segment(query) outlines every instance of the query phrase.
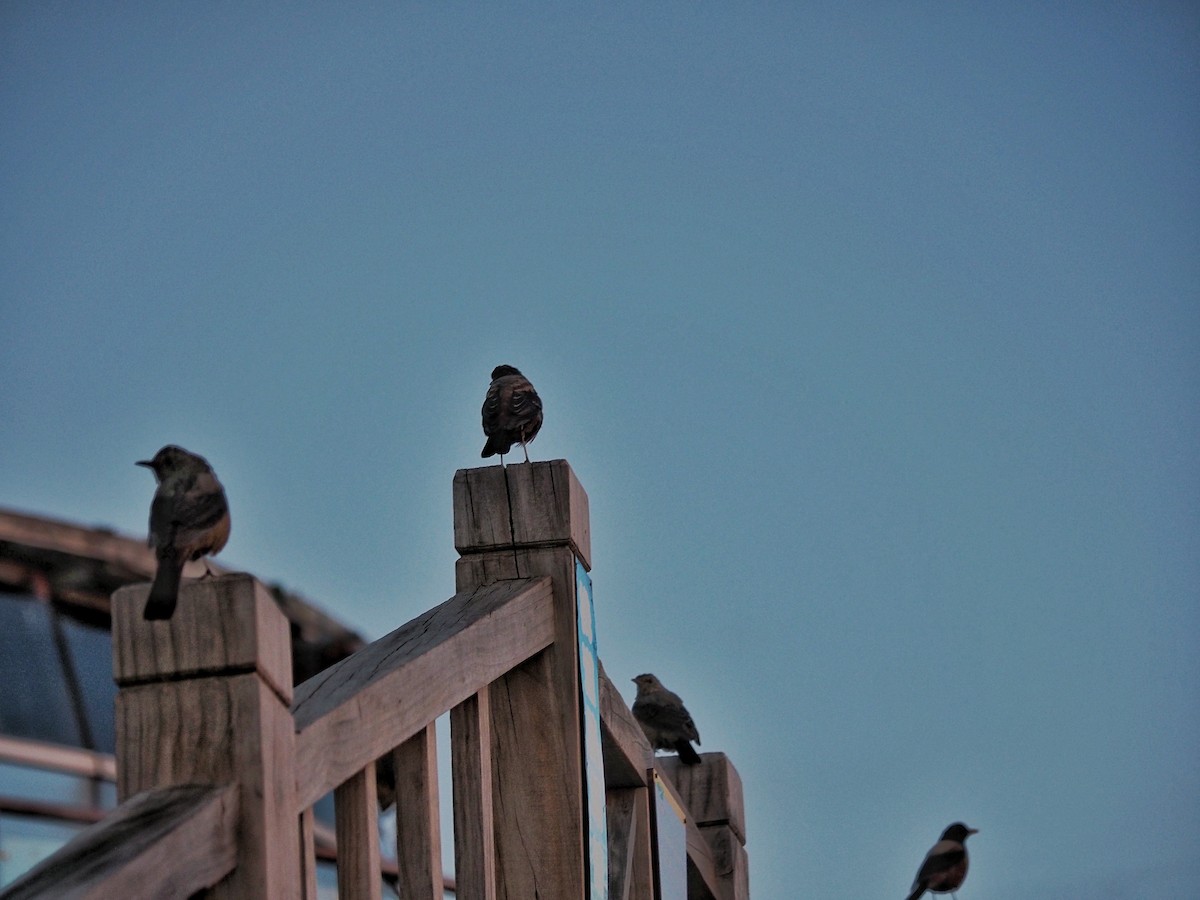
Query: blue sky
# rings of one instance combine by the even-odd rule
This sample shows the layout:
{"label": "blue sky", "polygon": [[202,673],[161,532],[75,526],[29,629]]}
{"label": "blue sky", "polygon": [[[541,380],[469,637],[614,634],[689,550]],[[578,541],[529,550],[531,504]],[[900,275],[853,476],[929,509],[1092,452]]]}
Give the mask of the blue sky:
{"label": "blue sky", "polygon": [[980,828],[963,900],[1184,896],[1200,878],[1200,352],[1200,13],[1186,3],[967,4],[610,4],[120,4],[103,9],[10,1],[0,11],[0,331],[0,504],[142,534],[153,484],[133,463],[172,441],[207,455],[227,486],[236,524],[221,561],[288,585],[375,638],[453,593],[450,487],[454,470],[480,464],[479,408],[493,365],[514,363],[538,385],[547,416],[533,458],[568,458],[591,498],[599,650],[618,685],[648,669],[685,697],[708,749],[728,752],[744,778],[755,897],[902,897],[924,851],[955,818]]}

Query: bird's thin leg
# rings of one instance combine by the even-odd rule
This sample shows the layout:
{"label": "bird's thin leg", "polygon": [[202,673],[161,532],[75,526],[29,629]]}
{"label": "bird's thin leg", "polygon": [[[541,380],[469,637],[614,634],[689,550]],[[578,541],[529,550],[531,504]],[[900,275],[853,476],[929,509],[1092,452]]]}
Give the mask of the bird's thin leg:
{"label": "bird's thin leg", "polygon": [[522,440],[522,448],[524,452],[525,456],[525,462],[527,463],[531,462],[529,458],[526,444]]}

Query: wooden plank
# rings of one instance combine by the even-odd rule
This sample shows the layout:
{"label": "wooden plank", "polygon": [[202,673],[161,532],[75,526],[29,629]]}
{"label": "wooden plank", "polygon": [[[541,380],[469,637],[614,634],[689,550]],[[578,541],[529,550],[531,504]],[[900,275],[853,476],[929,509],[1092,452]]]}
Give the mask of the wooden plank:
{"label": "wooden plank", "polygon": [[443,713],[545,646],[553,639],[553,606],[550,581],[542,578],[503,582],[466,590],[298,686],[292,708],[296,730],[296,792],[300,806],[310,805],[353,773],[416,734]]}
{"label": "wooden plank", "polygon": [[675,757],[668,756],[657,759],[658,770],[667,774],[698,826],[728,824],[744,845],[746,838],[743,790],[740,775],[724,753],[703,753],[700,764],[691,766],[683,764]]}
{"label": "wooden plank", "polygon": [[476,694],[453,708],[450,713],[455,852],[456,900],[496,900],[497,890],[491,751],[492,744],[489,688],[485,686]]}
{"label": "wooden plank", "polygon": [[443,885],[436,733],[436,727],[432,723],[396,748],[393,755],[396,785],[397,866],[399,878],[399,895],[407,900],[443,900]]}
{"label": "wooden plank", "polygon": [[493,551],[515,546],[532,547],[568,546],[590,571],[591,564],[590,523],[587,495],[565,459],[502,467],[498,466],[459,470],[454,477],[454,536],[456,549],[462,554]]}
{"label": "wooden plank", "polygon": [[301,812],[299,836],[300,842],[300,857],[302,868],[300,880],[301,884],[301,900],[318,900],[318,893],[316,879],[315,822],[315,815],[312,807],[308,807]]}
{"label": "wooden plank", "polygon": [[147,584],[128,585],[115,592],[112,601],[114,678],[120,686],[222,673],[257,671],[287,704],[292,698],[291,641],[288,621],[264,586],[243,572],[210,579],[185,582],[181,587],[179,604],[171,620],[146,622],[142,615],[149,589]]}
{"label": "wooden plank", "polygon": [[240,784],[243,788],[239,814],[240,860],[236,875],[214,888],[213,897],[290,897],[299,895],[299,845],[296,838],[297,815],[292,774],[292,718],[276,693],[256,674],[201,678],[122,688],[116,702],[116,742],[122,753],[118,768],[118,796],[123,799],[144,790],[182,784]]}
{"label": "wooden plank", "polygon": [[456,568],[460,590],[472,583],[485,583],[514,575],[550,575],[553,583],[555,644],[496,680],[491,687],[497,897],[501,900],[523,900],[535,896],[572,898],[585,896],[586,852],[578,652],[578,628],[575,606],[575,560],[570,547],[483,553],[460,557]]}
{"label": "wooden plank", "polygon": [[606,791],[609,847],[609,900],[654,900],[649,809],[649,788],[611,788]]}
{"label": "wooden plank", "polygon": [[378,830],[378,811],[375,780],[375,767],[372,762],[335,789],[335,818],[338,854],[337,867],[338,897],[349,897],[358,900],[381,900],[380,840]]}
{"label": "wooden plank", "polygon": [[609,678],[601,663],[600,680],[601,718],[604,757],[605,779],[607,787],[634,787],[647,785],[646,774],[654,765],[653,751],[647,738],[618,690]]}
{"label": "wooden plank", "polygon": [[142,793],[120,805],[103,821],[85,829],[64,846],[0,892],[5,900],[107,900],[114,897],[134,898],[147,897],[184,900],[198,891],[214,886],[237,865],[236,823],[238,812],[238,792],[235,786],[213,787],[191,785],[168,788]]}

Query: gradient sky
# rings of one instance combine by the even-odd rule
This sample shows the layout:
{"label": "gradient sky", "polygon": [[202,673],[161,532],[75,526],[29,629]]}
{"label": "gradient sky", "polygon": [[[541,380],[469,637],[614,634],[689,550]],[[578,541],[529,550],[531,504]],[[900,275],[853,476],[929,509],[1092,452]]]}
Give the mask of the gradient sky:
{"label": "gradient sky", "polygon": [[284,583],[374,639],[454,593],[450,482],[457,468],[481,465],[479,409],[493,365],[514,363],[536,383],[547,411],[534,459],[567,458],[590,495],[599,646],[609,674],[632,700],[631,676],[650,669],[687,701],[708,749],[728,752],[745,780],[752,887],[756,899],[902,897],[925,850],[955,818],[979,828],[963,900],[1184,897],[1200,882],[1200,15],[1192,3],[1011,3],[595,4],[8,3],[0,5],[0,505],[143,535],[153,482],[131,463],[174,441],[207,456],[227,486],[236,523],[221,562]]}

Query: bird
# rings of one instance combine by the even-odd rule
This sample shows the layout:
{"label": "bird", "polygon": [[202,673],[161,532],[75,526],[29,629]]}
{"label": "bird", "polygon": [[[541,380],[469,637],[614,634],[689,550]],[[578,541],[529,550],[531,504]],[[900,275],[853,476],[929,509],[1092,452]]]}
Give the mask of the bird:
{"label": "bird", "polygon": [[227,542],[231,526],[230,513],[224,489],[207,460],[176,445],[168,445],[161,448],[152,459],[137,461],[136,465],[150,468],[155,475],[157,486],[150,509],[148,545],[155,551],[157,562],[156,573],[144,611],[145,620],[165,620],[171,618],[175,610],[184,563],[220,552]]}
{"label": "bird", "polygon": [[637,693],[632,708],[632,712],[654,749],[674,750],[685,765],[696,765],[702,761],[690,742],[701,743],[699,734],[691,716],[679,696],[667,689],[655,675],[647,673],[632,678],[637,687]]}
{"label": "bird", "polygon": [[487,439],[481,454],[482,459],[499,453],[503,466],[503,457],[510,449],[513,443],[520,443],[525,454],[525,462],[529,462],[527,444],[535,438],[543,423],[542,402],[530,381],[514,366],[500,365],[493,370],[489,387],[482,408],[482,426]]}
{"label": "bird", "polygon": [[914,880],[908,900],[917,900],[927,891],[934,893],[950,893],[956,899],[956,891],[963,883],[967,874],[969,861],[965,845],[966,837],[979,832],[961,822],[955,822],[945,829],[940,838],[928,852]]}

